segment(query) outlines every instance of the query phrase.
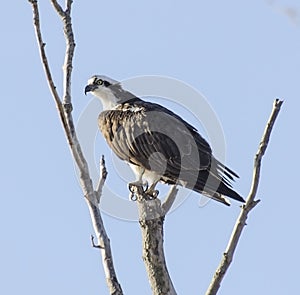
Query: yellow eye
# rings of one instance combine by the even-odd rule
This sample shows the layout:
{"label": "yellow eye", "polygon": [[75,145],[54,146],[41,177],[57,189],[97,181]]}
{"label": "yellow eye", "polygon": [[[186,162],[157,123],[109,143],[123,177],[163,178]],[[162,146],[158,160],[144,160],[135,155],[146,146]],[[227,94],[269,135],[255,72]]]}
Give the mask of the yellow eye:
{"label": "yellow eye", "polygon": [[97,86],[98,85],[102,85],[103,84],[103,80],[101,79],[100,79],[96,81]]}

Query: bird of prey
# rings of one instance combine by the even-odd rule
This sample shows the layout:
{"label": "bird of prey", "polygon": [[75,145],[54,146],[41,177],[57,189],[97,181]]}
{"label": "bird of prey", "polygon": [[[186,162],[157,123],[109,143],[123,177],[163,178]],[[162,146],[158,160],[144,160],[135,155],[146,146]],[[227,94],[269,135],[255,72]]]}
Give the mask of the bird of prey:
{"label": "bird of prey", "polygon": [[154,188],[158,182],[175,185],[180,185],[209,197],[226,205],[231,205],[226,196],[244,203],[244,199],[232,189],[231,183],[238,175],[219,161],[213,156],[211,148],[207,141],[200,135],[196,129],[172,111],[158,104],[145,101],[122,88],[121,83],[105,76],[95,75],[89,79],[84,94],[90,92],[102,101],[103,109],[98,118],[99,128],[108,144],[115,154],[122,160],[128,162],[136,177],[136,181],[129,184],[129,188],[132,192],[133,186],[144,186],[146,194],[156,197],[159,192]]}

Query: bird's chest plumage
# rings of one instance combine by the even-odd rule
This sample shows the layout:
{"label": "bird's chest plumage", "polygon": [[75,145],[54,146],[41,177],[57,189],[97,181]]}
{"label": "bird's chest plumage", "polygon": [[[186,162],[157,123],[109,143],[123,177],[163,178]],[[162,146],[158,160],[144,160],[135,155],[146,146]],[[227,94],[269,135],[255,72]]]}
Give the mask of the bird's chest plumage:
{"label": "bird's chest plumage", "polygon": [[98,121],[99,128],[104,137],[108,144],[117,155],[119,157],[122,159],[130,162],[130,158],[134,156],[132,151],[134,150],[135,138],[140,134],[147,130],[145,119],[146,114],[145,114],[144,110],[138,107],[125,104],[118,107],[116,109],[102,112],[99,116]]}

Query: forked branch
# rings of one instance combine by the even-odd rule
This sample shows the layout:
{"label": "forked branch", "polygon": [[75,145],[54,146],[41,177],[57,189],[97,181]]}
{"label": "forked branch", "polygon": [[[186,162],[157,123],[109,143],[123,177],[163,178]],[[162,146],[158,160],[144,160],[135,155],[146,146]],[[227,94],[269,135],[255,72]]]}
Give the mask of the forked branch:
{"label": "forked branch", "polygon": [[[98,242],[97,246],[94,244],[96,248],[100,249],[102,256],[102,261],[107,282],[110,294],[119,295],[123,294],[121,287],[117,279],[113,263],[113,259],[110,246],[110,241],[105,230],[99,208],[99,200],[106,177],[106,173],[101,173],[100,186],[94,190],[87,163],[83,153],[75,131],[72,115],[71,92],[71,78],[73,66],[72,67],[75,45],[71,19],[71,10],[72,0],[66,0],[66,11],[54,0],[50,0],[62,21],[64,29],[66,44],[65,60],[63,69],[64,83],[63,100],[58,94],[51,73],[45,50],[45,44],[42,38],[38,5],[37,0],[27,0],[32,4],[35,31],[40,52],[42,64],[44,68],[48,84],[58,110],[59,116],[62,123],[73,158],[80,172],[80,182],[88,207]],[[102,161],[102,172],[106,171],[104,159]]]}
{"label": "forked branch", "polygon": [[262,158],[265,153],[266,149],[268,145],[273,126],[278,115],[283,101],[276,99],[274,102],[272,111],[264,132],[259,146],[258,151],[255,156],[254,162],[254,166],[252,182],[250,192],[246,200],[246,203],[242,206],[240,214],[238,217],[231,236],[229,242],[218,267],[214,275],[207,291],[205,295],[216,295],[221,285],[222,280],[224,277],[232,261],[233,257],[235,251],[243,229],[244,229],[249,212],[258,204],[260,200],[255,200],[256,195],[259,182],[261,165]]}

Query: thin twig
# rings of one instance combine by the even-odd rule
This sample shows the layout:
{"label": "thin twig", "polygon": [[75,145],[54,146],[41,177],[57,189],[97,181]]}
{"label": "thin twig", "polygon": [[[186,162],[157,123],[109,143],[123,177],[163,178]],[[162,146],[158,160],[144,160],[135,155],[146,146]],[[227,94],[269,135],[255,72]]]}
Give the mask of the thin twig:
{"label": "thin twig", "polygon": [[51,0],[51,2],[54,7],[56,11],[59,15],[59,16],[64,17],[65,12],[64,11],[60,4],[55,0]]}
{"label": "thin twig", "polygon": [[121,287],[116,277],[110,245],[110,241],[106,233],[103,223],[98,204],[97,196],[94,190],[87,163],[85,159],[75,131],[73,119],[71,113],[71,83],[72,63],[75,46],[70,13],[72,1],[67,1],[68,12],[65,13],[60,6],[55,0],[51,0],[57,12],[62,18],[67,46],[66,47],[66,54],[64,68],[64,107],[54,84],[45,50],[45,44],[43,41],[41,31],[38,4],[36,0],[27,0],[31,3],[33,10],[34,26],[36,34],[42,62],[46,75],[50,90],[55,101],[71,151],[80,173],[80,182],[90,213],[93,225],[98,241],[98,245],[101,245],[102,262],[110,294],[119,295],[123,294]]}
{"label": "thin twig", "polygon": [[73,2],[73,0],[66,0],[66,12],[70,14],[71,13],[71,9]]}
{"label": "thin twig", "polygon": [[252,184],[250,191],[245,203],[242,207],[240,214],[238,217],[231,236],[229,242],[219,265],[217,269],[206,293],[206,295],[216,295],[220,287],[222,281],[232,261],[233,257],[235,251],[240,237],[243,229],[244,229],[249,212],[258,204],[260,200],[254,200],[256,195],[259,182],[261,163],[262,158],[265,153],[266,149],[268,145],[273,126],[278,115],[283,101],[276,99],[274,102],[272,111],[264,132],[259,146],[258,151],[255,156],[254,162],[254,166]]}
{"label": "thin twig", "polygon": [[110,245],[110,241],[106,233],[98,204],[89,200],[92,198],[85,198],[89,209],[92,222],[93,226],[98,242],[99,247],[101,254],[102,259],[102,263],[104,270],[105,275],[108,288],[111,295],[123,295],[123,292],[121,286],[118,281],[113,262],[113,258]]}
{"label": "thin twig", "polygon": [[105,183],[108,173],[106,168],[104,155],[102,155],[100,162],[100,177],[97,186],[96,191],[95,191],[97,196],[98,202],[99,204],[102,194],[103,187]]}
{"label": "thin twig", "polygon": [[63,76],[64,84],[63,82],[64,89],[63,100],[63,104],[66,112],[69,113],[72,111],[71,98],[71,85],[72,65],[73,55],[74,57],[75,44],[74,35],[72,27],[71,14],[71,9],[73,1],[71,0],[66,0],[66,10],[64,11],[60,5],[56,0],[51,0],[51,2],[59,16],[60,16],[64,26],[64,31],[66,43],[66,48],[65,59],[63,68],[64,78]]}
{"label": "thin twig", "polygon": [[28,0],[32,5],[33,10],[34,22],[34,26],[41,57],[42,62],[46,76],[47,81],[59,113],[60,119],[63,125],[63,130],[64,128],[68,141],[70,145],[72,141],[69,131],[68,133],[69,128],[68,123],[64,115],[64,109],[59,96],[57,92],[56,87],[53,81],[45,50],[46,43],[43,42],[40,26],[40,19],[39,15],[38,4],[36,0]]}
{"label": "thin twig", "polygon": [[91,243],[93,248],[103,249],[105,248],[99,245],[96,245],[94,241],[94,237],[95,236],[91,235]]}
{"label": "thin twig", "polygon": [[71,16],[71,9],[70,9],[65,12],[65,16],[62,20],[64,24],[64,31],[66,42],[66,51],[64,65],[63,67],[65,75],[64,76],[64,96],[63,100],[66,107],[72,109],[71,104],[71,76],[73,67],[72,64],[75,48],[76,43],[75,45],[74,35],[72,27]]}

